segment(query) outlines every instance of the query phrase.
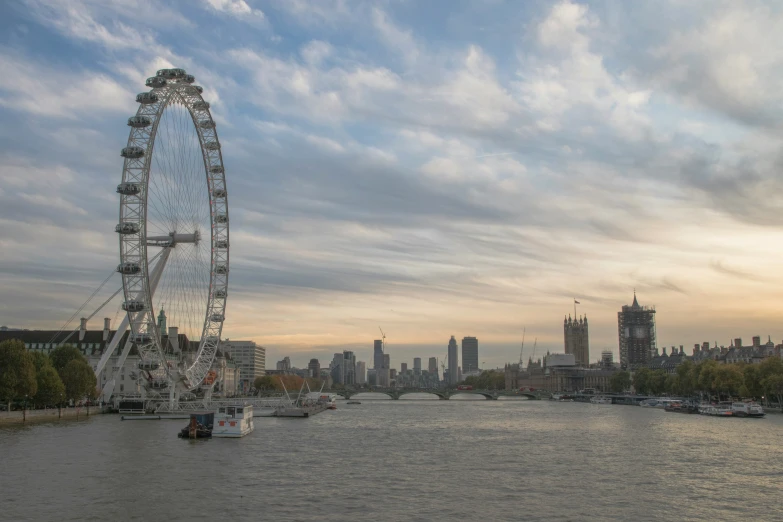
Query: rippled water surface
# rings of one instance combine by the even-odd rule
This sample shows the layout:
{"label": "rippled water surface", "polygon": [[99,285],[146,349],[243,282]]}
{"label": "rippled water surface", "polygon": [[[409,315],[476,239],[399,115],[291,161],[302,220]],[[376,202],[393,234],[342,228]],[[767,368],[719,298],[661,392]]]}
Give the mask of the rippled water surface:
{"label": "rippled water surface", "polygon": [[325,412],[310,419],[255,418],[256,432],[240,440],[182,441],[175,434],[187,421],[121,421],[117,415],[95,416],[85,420],[0,429],[0,520],[421,520],[783,520],[783,415],[769,415],[763,420],[723,419],[670,413],[637,407],[515,400],[411,400],[386,401],[362,399],[362,405],[338,404],[338,410]]}

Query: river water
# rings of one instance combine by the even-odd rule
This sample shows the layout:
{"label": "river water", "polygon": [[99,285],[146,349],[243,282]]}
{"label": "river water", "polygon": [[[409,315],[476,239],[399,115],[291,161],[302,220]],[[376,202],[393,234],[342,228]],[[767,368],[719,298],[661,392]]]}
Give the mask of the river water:
{"label": "river water", "polygon": [[182,441],[175,434],[188,421],[122,421],[115,415],[98,415],[86,420],[0,428],[0,521],[83,520],[318,520],[442,521],[517,520],[541,521],[612,520],[783,520],[783,415],[769,415],[764,420],[726,419],[677,414],[639,407],[515,400],[370,400],[360,397],[362,405],[338,404],[338,409],[307,419],[256,418],[254,433],[239,440]]}

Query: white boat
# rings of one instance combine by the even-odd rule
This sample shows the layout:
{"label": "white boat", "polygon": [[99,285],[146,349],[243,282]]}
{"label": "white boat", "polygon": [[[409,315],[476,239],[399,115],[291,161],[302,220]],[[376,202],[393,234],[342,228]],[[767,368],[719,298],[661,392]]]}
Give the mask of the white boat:
{"label": "white boat", "polygon": [[212,433],[212,438],[240,438],[250,433],[254,430],[253,415],[253,409],[252,405],[230,405],[219,407],[215,415]]}
{"label": "white boat", "polygon": [[663,409],[667,406],[680,401],[674,399],[664,398],[659,399],[648,399],[640,402],[639,406],[643,407]]}
{"label": "white boat", "polygon": [[612,398],[608,397],[597,396],[590,399],[590,403],[593,404],[612,404]]}
{"label": "white boat", "polygon": [[739,417],[761,418],[765,416],[765,413],[762,407],[758,404],[754,402],[735,402],[731,404],[731,410],[734,416]]}
{"label": "white boat", "polygon": [[704,415],[720,417],[731,417],[734,415],[730,407],[710,405],[703,405],[699,407],[699,413]]}

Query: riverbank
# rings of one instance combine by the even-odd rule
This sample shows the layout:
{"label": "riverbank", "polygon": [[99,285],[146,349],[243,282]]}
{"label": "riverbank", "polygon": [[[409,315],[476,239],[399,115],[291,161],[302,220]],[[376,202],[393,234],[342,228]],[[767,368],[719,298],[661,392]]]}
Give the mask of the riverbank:
{"label": "riverbank", "polygon": [[32,410],[22,411],[0,412],[0,426],[30,423],[45,422],[56,422],[63,419],[77,419],[86,418],[92,415],[102,414],[106,412],[96,405],[91,407],[78,407],[72,408]]}

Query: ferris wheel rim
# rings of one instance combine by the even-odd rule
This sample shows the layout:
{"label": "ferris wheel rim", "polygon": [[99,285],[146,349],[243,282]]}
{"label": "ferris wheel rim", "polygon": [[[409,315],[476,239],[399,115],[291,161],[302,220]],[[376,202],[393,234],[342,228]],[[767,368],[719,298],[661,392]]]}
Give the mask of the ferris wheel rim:
{"label": "ferris wheel rim", "polygon": [[[226,309],[229,260],[229,235],[228,202],[221,146],[209,104],[202,98],[202,87],[192,85],[195,78],[180,69],[163,69],[146,81],[152,89],[137,96],[138,110],[128,121],[130,131],[127,146],[120,152],[124,159],[122,181],[117,190],[120,195],[120,221],[116,228],[120,244],[120,264],[117,269],[122,273],[125,301],[122,305],[128,316],[132,339],[139,351],[140,362],[149,361],[149,369],[164,375],[168,383],[190,390],[198,386],[210,370],[219,345]],[[147,247],[151,238],[147,229],[150,192],[150,175],[159,125],[168,108],[178,103],[187,110],[197,133],[208,190],[210,237],[209,286],[206,293],[206,306],[199,346],[192,364],[188,367],[171,368],[161,341],[161,334],[155,321],[154,291],[161,274],[152,274]],[[174,230],[169,245],[161,244],[166,252],[170,252],[176,236],[187,236]],[[206,241],[205,237],[195,238],[199,231],[194,231],[193,241]]]}

